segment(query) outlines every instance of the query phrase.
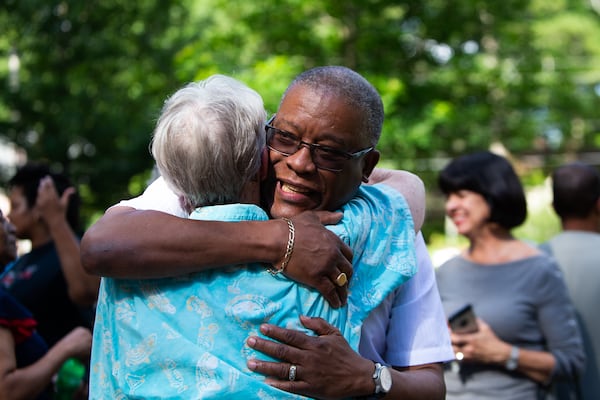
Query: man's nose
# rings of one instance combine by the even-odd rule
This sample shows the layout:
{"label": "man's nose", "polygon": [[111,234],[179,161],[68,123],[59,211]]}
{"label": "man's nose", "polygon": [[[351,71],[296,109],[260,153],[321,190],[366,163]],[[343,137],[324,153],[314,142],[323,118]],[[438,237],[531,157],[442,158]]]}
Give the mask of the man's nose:
{"label": "man's nose", "polygon": [[316,170],[316,166],[313,160],[312,149],[307,143],[301,142],[298,147],[298,150],[293,154],[287,157],[289,166],[293,169],[298,172],[311,172]]}

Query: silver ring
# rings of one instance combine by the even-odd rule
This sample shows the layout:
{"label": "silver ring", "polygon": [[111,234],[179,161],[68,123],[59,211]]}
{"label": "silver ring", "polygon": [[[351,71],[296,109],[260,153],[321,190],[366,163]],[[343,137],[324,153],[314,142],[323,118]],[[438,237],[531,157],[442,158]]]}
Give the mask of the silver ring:
{"label": "silver ring", "polygon": [[289,381],[293,381],[296,379],[296,375],[297,367],[296,365],[291,365],[289,371],[288,377]]}

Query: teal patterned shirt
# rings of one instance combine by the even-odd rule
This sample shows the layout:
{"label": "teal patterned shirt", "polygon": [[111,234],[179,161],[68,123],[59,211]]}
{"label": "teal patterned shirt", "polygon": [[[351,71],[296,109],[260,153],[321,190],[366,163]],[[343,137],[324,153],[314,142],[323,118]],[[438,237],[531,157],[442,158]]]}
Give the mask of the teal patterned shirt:
{"label": "teal patterned shirt", "polygon": [[[334,310],[317,291],[297,283],[280,274],[273,277],[262,264],[237,265],[173,278],[134,280],[103,278],[98,301],[91,362],[90,399],[150,398],[223,399],[290,399],[303,397],[276,389],[264,383],[264,377],[249,370],[245,365],[249,358],[268,359],[245,344],[249,336],[260,335],[259,324],[269,323],[314,334],[302,326],[299,320],[300,315],[323,318],[338,328],[354,350],[358,348],[362,323],[370,311],[377,307],[384,298],[416,272],[413,223],[408,206],[399,193],[383,185],[361,187],[356,197],[343,207],[344,218],[337,225],[328,227],[354,250],[354,274],[349,284],[348,305]],[[192,219],[234,221],[267,220],[267,214],[257,206],[245,204],[201,207],[189,215]]]}

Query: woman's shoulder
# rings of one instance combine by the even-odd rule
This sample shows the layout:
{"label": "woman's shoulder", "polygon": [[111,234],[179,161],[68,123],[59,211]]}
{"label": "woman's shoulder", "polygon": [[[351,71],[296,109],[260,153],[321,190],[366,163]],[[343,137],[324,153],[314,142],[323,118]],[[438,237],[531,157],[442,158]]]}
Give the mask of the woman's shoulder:
{"label": "woman's shoulder", "polygon": [[520,282],[528,282],[527,287],[533,290],[536,287],[542,288],[555,287],[563,285],[563,275],[561,270],[554,258],[542,252],[540,252],[515,262],[514,274],[519,277]]}
{"label": "woman's shoulder", "polygon": [[440,266],[435,269],[436,276],[439,280],[447,276],[456,276],[458,272],[474,264],[464,258],[462,254],[458,254],[454,256],[443,262]]}

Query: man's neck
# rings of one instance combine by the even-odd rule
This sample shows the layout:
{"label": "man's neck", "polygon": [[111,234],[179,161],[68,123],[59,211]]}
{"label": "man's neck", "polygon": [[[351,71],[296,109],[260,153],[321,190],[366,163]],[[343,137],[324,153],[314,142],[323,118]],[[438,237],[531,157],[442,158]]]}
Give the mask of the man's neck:
{"label": "man's neck", "polygon": [[594,218],[588,218],[584,219],[566,219],[562,221],[562,229],[565,231],[584,231],[589,232],[600,233],[599,222]]}
{"label": "man's neck", "polygon": [[45,223],[40,221],[30,230],[24,239],[29,239],[31,243],[31,248],[33,249],[41,246],[53,240],[50,231]]}

